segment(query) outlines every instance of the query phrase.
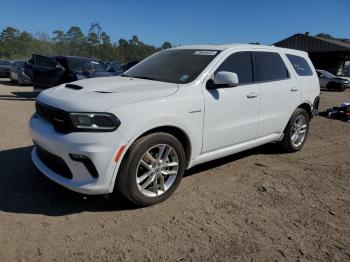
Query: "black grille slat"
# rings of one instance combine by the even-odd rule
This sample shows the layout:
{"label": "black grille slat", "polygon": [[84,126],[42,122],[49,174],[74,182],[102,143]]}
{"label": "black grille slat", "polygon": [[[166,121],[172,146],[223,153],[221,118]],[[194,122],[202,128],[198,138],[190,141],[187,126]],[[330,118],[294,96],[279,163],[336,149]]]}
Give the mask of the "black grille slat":
{"label": "black grille slat", "polygon": [[73,127],[68,113],[64,111],[44,104],[37,101],[35,104],[36,110],[36,114],[45,119],[51,123],[52,123],[56,131],[63,133],[67,133],[72,131]]}
{"label": "black grille slat", "polygon": [[72,179],[73,175],[69,168],[63,159],[47,151],[41,147],[36,144],[36,151],[39,158],[47,167],[59,175],[69,179]]}

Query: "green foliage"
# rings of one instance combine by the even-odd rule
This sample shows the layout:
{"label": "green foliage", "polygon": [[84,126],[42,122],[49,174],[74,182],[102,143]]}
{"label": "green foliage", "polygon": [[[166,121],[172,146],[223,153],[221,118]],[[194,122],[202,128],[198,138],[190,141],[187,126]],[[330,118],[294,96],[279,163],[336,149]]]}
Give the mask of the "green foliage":
{"label": "green foliage", "polygon": [[161,47],[157,47],[145,44],[135,35],[129,40],[121,39],[116,43],[112,43],[109,35],[105,31],[97,32],[90,30],[86,36],[78,26],[71,26],[66,32],[62,30],[54,30],[51,37],[46,33],[38,33],[34,36],[30,33],[11,27],[7,27],[0,32],[0,58],[11,59],[29,59],[33,53],[52,56],[57,55],[70,55],[90,57],[107,60],[117,60],[125,63],[130,61],[141,60],[150,55],[158,51],[172,47],[171,43],[165,41]]}

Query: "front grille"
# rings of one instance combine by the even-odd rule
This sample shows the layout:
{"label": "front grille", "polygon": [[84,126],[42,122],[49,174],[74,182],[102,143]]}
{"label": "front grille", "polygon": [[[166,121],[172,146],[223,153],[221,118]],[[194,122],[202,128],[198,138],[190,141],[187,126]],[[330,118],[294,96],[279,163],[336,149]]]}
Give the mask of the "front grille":
{"label": "front grille", "polygon": [[39,158],[47,167],[59,175],[60,175],[71,180],[73,176],[69,168],[63,159],[47,151],[41,147],[36,144],[36,151]]}
{"label": "front grille", "polygon": [[52,123],[54,127],[57,132],[66,133],[71,132],[73,128],[72,127],[72,123],[68,113],[64,111],[44,104],[37,101],[35,104],[36,110],[37,115],[38,115],[43,118]]}

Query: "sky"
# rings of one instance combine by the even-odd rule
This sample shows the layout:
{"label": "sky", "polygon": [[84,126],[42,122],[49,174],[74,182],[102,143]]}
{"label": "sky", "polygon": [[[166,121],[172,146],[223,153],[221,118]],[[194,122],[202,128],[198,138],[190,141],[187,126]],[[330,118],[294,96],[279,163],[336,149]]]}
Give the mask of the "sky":
{"label": "sky", "polygon": [[154,0],[99,0],[59,0],[0,0],[0,30],[10,26],[33,33],[40,32],[52,33],[55,29],[68,30],[70,26],[79,26],[86,34],[92,22],[100,22],[102,29],[110,35],[113,42],[122,38],[129,39],[135,34],[145,43],[160,46],[164,41],[168,41],[175,45],[242,43],[258,42],[262,44],[271,44],[294,34],[308,32],[315,34],[322,32],[330,34],[337,37],[350,38],[350,0],[225,0],[214,0],[210,1],[202,0],[164,0],[160,1]]}

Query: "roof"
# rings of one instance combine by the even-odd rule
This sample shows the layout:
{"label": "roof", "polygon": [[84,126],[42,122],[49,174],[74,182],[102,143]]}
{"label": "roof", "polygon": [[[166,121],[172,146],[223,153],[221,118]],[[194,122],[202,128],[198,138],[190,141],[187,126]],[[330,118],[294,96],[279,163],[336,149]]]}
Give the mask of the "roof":
{"label": "roof", "polygon": [[269,46],[264,45],[248,44],[234,44],[216,45],[212,44],[214,45],[191,45],[185,46],[175,47],[175,49],[186,49],[207,50],[215,50],[222,51],[228,49],[247,48],[247,49],[256,50],[262,49],[267,50],[277,50],[277,51],[293,53],[298,54],[306,54],[305,52],[298,50],[285,48],[277,47],[273,45]]}
{"label": "roof", "polygon": [[301,50],[308,52],[342,52],[340,51],[350,52],[350,43],[346,43],[341,41],[328,39],[324,38],[318,37],[302,34],[295,34],[295,35],[275,43],[273,44],[276,46],[296,49]]}
{"label": "roof", "polygon": [[[206,50],[216,50],[221,51],[230,48],[244,45],[242,44],[229,44],[219,45],[212,44],[208,45],[191,45],[175,47],[177,49],[189,49]],[[245,44],[248,46],[251,46],[247,44]]]}

